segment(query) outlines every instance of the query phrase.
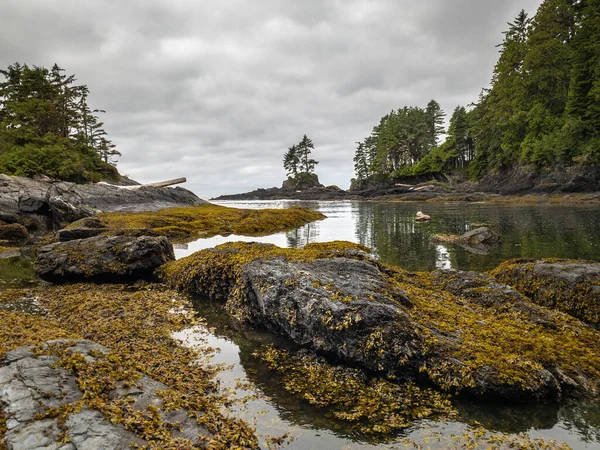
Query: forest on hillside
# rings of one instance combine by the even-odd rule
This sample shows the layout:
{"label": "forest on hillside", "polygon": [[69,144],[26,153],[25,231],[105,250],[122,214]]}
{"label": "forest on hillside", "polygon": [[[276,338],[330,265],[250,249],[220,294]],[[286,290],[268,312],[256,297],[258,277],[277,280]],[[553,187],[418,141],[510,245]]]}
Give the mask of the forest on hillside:
{"label": "forest on hillside", "polygon": [[538,172],[557,170],[572,165],[597,165],[600,161],[600,0],[545,0],[532,18],[522,10],[504,33],[504,40],[499,46],[500,55],[494,69],[489,88],[483,89],[478,100],[471,105],[457,106],[450,117],[448,131],[443,128],[445,114],[434,99],[424,108],[416,106],[402,107],[383,116],[367,138],[358,143],[353,160],[358,183],[383,183],[406,177],[448,173],[462,167],[472,179],[480,179],[490,174],[507,172],[518,167],[525,167]]}
{"label": "forest on hillside", "polygon": [[50,70],[42,67],[23,65],[16,63],[1,71],[5,81],[0,82],[0,173],[31,177],[38,175],[45,175],[53,178],[77,182],[98,181],[102,179],[116,179],[119,175],[113,163],[120,154],[108,137],[97,114],[105,111],[90,108],[88,104],[89,88],[85,85],[75,85],[75,75],[67,76],[56,63]]}

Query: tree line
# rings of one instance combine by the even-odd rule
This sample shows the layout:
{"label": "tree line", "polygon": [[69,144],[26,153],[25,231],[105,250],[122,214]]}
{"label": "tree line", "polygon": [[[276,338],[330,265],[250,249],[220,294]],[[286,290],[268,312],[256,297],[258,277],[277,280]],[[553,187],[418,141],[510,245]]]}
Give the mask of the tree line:
{"label": "tree line", "polygon": [[354,160],[357,180],[388,181],[399,177],[447,172],[458,167],[468,167],[471,176],[477,180],[493,172],[508,171],[518,166],[526,166],[537,171],[554,170],[573,165],[592,165],[600,163],[600,0],[545,0],[531,19],[523,9],[504,33],[504,38],[499,47],[500,56],[494,68],[489,88],[483,89],[478,100],[469,106],[457,106],[451,117],[444,141],[440,143],[444,113],[434,99],[425,107],[403,107],[382,117],[369,136],[357,144]]}
{"label": "tree line", "polygon": [[30,177],[43,174],[58,179],[80,182],[95,181],[105,178],[113,178],[119,175],[114,165],[119,154],[115,146],[108,138],[98,114],[105,111],[97,109],[92,110],[88,104],[89,88],[85,85],[75,85],[75,75],[66,75],[64,70],[55,64],[50,70],[42,67],[22,65],[17,62],[1,72],[5,79],[0,84],[0,173],[4,173]]}

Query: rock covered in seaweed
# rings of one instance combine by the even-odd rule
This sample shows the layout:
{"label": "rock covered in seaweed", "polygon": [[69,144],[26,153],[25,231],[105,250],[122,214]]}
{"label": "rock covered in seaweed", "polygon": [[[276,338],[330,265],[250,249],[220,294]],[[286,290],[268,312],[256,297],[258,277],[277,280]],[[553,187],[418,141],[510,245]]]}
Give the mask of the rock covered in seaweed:
{"label": "rock covered in seaweed", "polygon": [[[108,349],[91,341],[62,339],[44,343],[41,347],[44,354],[39,354],[34,347],[23,346],[7,353],[4,364],[0,369],[0,400],[5,406],[4,410],[7,422],[6,443],[9,449],[54,448],[126,448],[130,446],[146,446],[150,443],[141,439],[128,429],[127,424],[111,421],[100,411],[89,406],[78,384],[78,377],[63,366],[72,368],[81,375],[85,365],[103,367],[107,365],[106,359],[110,357]],[[114,402],[127,404],[141,416],[162,407],[164,403],[159,393],[169,387],[144,375],[132,373],[137,381],[130,387],[125,380],[117,381],[108,395]],[[172,435],[191,446],[201,444],[209,433],[183,409],[161,412],[154,420],[166,428],[170,425],[174,428]]]}
{"label": "rock covered in seaweed", "polygon": [[136,279],[150,276],[158,266],[174,260],[173,248],[166,237],[158,237],[98,236],[92,238],[75,240],[47,245],[39,249],[35,266],[36,273],[44,280],[56,282],[89,280],[100,281],[121,281],[125,279]]}
{"label": "rock covered in seaweed", "polygon": [[266,327],[312,349],[332,356],[339,361],[406,379],[426,379],[447,390],[469,392],[477,396],[516,400],[560,396],[566,393],[597,394],[600,377],[600,335],[580,321],[535,305],[512,288],[487,275],[463,272],[410,273],[398,268],[381,264],[369,257],[364,247],[340,242],[308,245],[303,249],[283,249],[263,244],[233,243],[202,251],[160,268],[161,278],[178,288],[225,301],[227,310],[237,318]]}
{"label": "rock covered in seaweed", "polygon": [[442,234],[434,235],[433,240],[437,242],[456,244],[464,248],[471,253],[482,254],[487,254],[492,248],[500,243],[500,238],[498,234],[486,227],[480,227],[467,232],[462,235]]}
{"label": "rock covered in seaweed", "polygon": [[529,260],[523,258],[504,262],[491,273],[501,282],[510,285],[527,296],[534,302],[545,307],[555,309],[569,314],[597,327],[600,325],[600,263],[561,259]]}

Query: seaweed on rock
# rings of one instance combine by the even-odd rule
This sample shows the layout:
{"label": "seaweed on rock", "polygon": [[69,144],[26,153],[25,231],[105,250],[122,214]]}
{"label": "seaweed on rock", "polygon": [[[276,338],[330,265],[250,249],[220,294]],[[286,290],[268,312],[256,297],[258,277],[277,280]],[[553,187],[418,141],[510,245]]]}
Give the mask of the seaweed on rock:
{"label": "seaweed on rock", "polygon": [[480,397],[519,401],[567,395],[597,395],[600,378],[600,333],[570,316],[536,305],[510,287],[485,274],[458,271],[427,273],[413,273],[377,262],[355,244],[338,242],[333,244],[314,244],[304,249],[282,249],[272,245],[245,243],[231,243],[202,251],[159,268],[161,279],[178,289],[205,295],[225,302],[226,309],[236,318],[261,325],[298,343],[329,355],[340,361],[407,380],[425,379],[448,391],[469,393]]}
{"label": "seaweed on rock", "polygon": [[[174,239],[184,240],[200,237],[207,237],[220,234],[263,235],[296,228],[310,222],[326,218],[323,214],[305,208],[295,207],[283,209],[272,209],[250,210],[226,207],[207,203],[195,206],[168,208],[157,211],[143,212],[117,212],[103,213],[96,216],[106,228],[109,234],[117,233],[139,235],[164,235]],[[73,227],[80,226],[73,223]]]}
{"label": "seaweed on rock", "polygon": [[[60,365],[76,376],[86,404],[102,412],[114,423],[121,423],[138,436],[149,441],[157,448],[190,448],[171,434],[172,428],[162,420],[162,413],[182,409],[188,411],[207,432],[204,446],[211,449],[256,448],[259,444],[253,430],[247,423],[224,414],[225,408],[231,405],[232,398],[220,392],[214,377],[218,369],[202,363],[213,353],[211,348],[186,348],[171,337],[172,333],[199,323],[187,298],[159,284],[140,283],[134,286],[81,284],[48,287],[32,291],[23,291],[23,295],[36,295],[50,317],[0,312],[3,322],[12,321],[17,327],[0,327],[0,350],[4,352],[24,344],[38,344],[56,338],[73,337],[91,340],[111,349],[111,353],[105,358],[92,363],[76,353],[64,353],[59,345],[40,350],[60,356]],[[160,408],[150,407],[144,410],[135,410],[126,402],[110,399],[109,392],[116,386],[135,385],[142,373],[169,387],[159,393],[163,400]],[[49,414],[66,416],[76,409],[78,404],[66,409],[47,412]],[[7,301],[14,299],[17,292],[12,292]]]}

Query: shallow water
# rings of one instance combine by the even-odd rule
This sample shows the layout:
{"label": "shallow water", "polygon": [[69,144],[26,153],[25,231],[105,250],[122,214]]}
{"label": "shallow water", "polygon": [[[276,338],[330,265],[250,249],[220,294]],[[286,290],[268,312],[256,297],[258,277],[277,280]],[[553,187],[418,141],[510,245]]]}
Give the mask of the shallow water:
{"label": "shallow water", "polygon": [[[243,208],[285,207],[292,205],[305,206],[323,212],[328,218],[292,231],[264,237],[219,236],[190,243],[174,250],[178,259],[200,249],[235,240],[270,242],[282,247],[301,247],[307,243],[340,239],[368,245],[382,261],[413,270],[431,270],[437,267],[451,267],[466,270],[489,270],[505,259],[517,257],[561,257],[600,260],[600,208],[575,206],[503,206],[480,204],[444,204],[341,202],[308,202],[278,201],[274,202],[224,202],[220,204]],[[288,432],[294,439],[286,448],[295,449],[334,449],[407,448],[402,439],[407,438],[422,444],[423,448],[444,449],[455,445],[451,435],[470,431],[468,424],[477,421],[494,433],[526,433],[533,438],[551,439],[569,444],[573,449],[600,449],[600,402],[585,402],[561,406],[554,404],[512,406],[475,402],[459,402],[455,404],[460,414],[459,419],[449,422],[422,421],[403,434],[382,442],[375,442],[368,437],[349,433],[342,424],[327,417],[325,412],[297,399],[285,391],[277,375],[269,371],[251,354],[261,346],[270,343],[291,346],[289,342],[266,332],[241,326],[231,319],[220,306],[206,299],[194,299],[199,316],[206,318],[210,331],[205,328],[190,329],[176,335],[187,344],[201,343],[220,348],[213,362],[231,364],[231,369],[220,372],[219,377],[225,387],[234,387],[238,381],[250,382],[254,386],[238,392],[239,396],[255,394],[258,398],[249,400],[244,408],[237,409],[236,414],[254,424],[259,434],[277,436]],[[457,246],[434,244],[430,238],[436,234],[458,234],[484,224],[501,235],[502,244],[486,255],[472,254]],[[0,289],[26,287],[36,283],[30,260],[11,260],[0,263]],[[431,215],[432,221],[421,225],[414,222],[415,213],[420,210]],[[439,433],[439,439],[427,439]]]}
{"label": "shallow water", "polygon": [[[238,396],[255,395],[260,398],[247,401],[246,406],[236,409],[236,415],[253,423],[260,435],[276,436],[287,433],[295,439],[285,448],[294,449],[360,449],[383,448],[415,448],[411,445],[407,446],[403,438],[422,444],[425,448],[440,449],[449,448],[455,444],[451,436],[463,434],[471,429],[468,424],[477,421],[492,433],[506,433],[512,435],[525,432],[532,438],[552,439],[567,444],[574,449],[600,449],[600,405],[596,402],[560,406],[553,403],[530,405],[499,405],[481,402],[457,401],[455,406],[459,412],[459,418],[449,422],[423,421],[406,430],[404,434],[376,442],[368,436],[358,435],[347,431],[342,423],[328,418],[324,411],[316,408],[286,392],[277,374],[266,369],[261,361],[251,354],[263,345],[270,344],[293,348],[292,344],[284,339],[262,330],[242,326],[228,316],[220,305],[205,298],[196,298],[194,303],[200,317],[205,318],[211,330],[202,327],[186,330],[175,335],[187,345],[206,344],[221,349],[212,362],[232,365],[231,369],[220,372],[218,376],[224,387],[234,387],[238,381],[249,382],[255,386],[238,392]],[[440,433],[440,441],[429,438]]]}
{"label": "shallow water", "polygon": [[[346,201],[338,202],[257,201],[253,202],[222,202],[223,205],[245,208],[304,206],[323,212],[328,219],[306,225],[296,230],[263,237],[219,236],[194,242],[175,250],[177,258],[226,242],[238,240],[268,242],[283,247],[300,247],[310,242],[321,242],[339,239],[368,245],[382,261],[413,270],[432,270],[439,267],[481,271],[490,269],[507,259],[519,257],[558,257],[600,260],[600,236],[597,225],[600,221],[600,209],[596,207],[530,206],[463,204],[377,203]],[[379,448],[407,448],[403,438],[408,438],[429,448],[448,448],[455,444],[451,436],[469,432],[469,425],[475,420],[493,433],[526,433],[532,438],[553,439],[577,449],[600,449],[600,405],[598,401],[564,405],[550,404],[513,406],[461,401],[454,403],[461,416],[456,421],[444,422],[424,421],[407,430],[404,434],[382,442],[374,442],[367,436],[361,436],[346,432],[342,424],[330,419],[320,410],[300,401],[285,391],[277,375],[265,369],[263,364],[251,355],[264,343],[291,344],[266,332],[241,326],[229,318],[220,307],[206,299],[197,299],[196,306],[199,315],[206,318],[213,331],[191,330],[182,334],[190,342],[201,337],[208,340],[209,344],[222,349],[215,361],[234,365],[232,369],[219,374],[225,386],[233,386],[236,378],[254,383],[254,388],[244,393],[264,395],[238,412],[241,417],[254,422],[259,433],[274,435],[288,433],[295,438],[289,445],[290,449]],[[431,239],[434,234],[460,234],[480,226],[487,226],[500,235],[502,244],[485,255],[472,254],[460,247],[433,243]],[[414,223],[414,216],[419,210],[431,215],[433,220],[424,224]],[[440,440],[426,438],[440,433]]]}
{"label": "shallow water", "polygon": [[[452,268],[483,271],[491,269],[506,259],[525,257],[533,258],[558,257],[600,260],[600,209],[596,206],[564,206],[546,205],[534,206],[492,205],[480,203],[386,203],[351,201],[329,202],[272,201],[222,202],[220,204],[241,208],[287,207],[293,205],[304,206],[325,213],[327,219],[309,224],[292,231],[261,237],[221,236],[195,241],[175,250],[176,257],[182,257],[201,249],[236,240],[267,242],[283,247],[301,247],[310,242],[321,242],[335,240],[347,240],[368,246],[384,262],[400,266],[409,270],[433,270],[437,268]],[[500,235],[501,244],[486,255],[473,254],[461,247],[450,244],[439,244],[432,241],[432,237],[437,234],[460,234],[480,226],[486,226]],[[417,211],[422,211],[433,217],[429,223],[415,223],[414,218]]]}

